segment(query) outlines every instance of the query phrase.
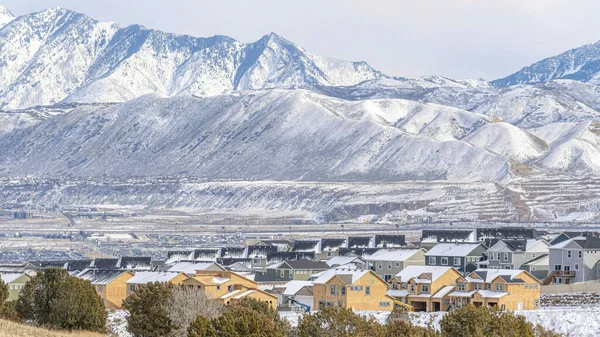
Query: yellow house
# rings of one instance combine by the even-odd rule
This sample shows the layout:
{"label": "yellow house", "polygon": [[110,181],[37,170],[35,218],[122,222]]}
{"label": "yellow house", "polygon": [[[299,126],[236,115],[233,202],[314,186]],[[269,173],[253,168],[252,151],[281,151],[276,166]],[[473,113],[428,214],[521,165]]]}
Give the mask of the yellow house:
{"label": "yellow house", "polygon": [[390,281],[390,290],[386,293],[395,299],[412,306],[415,311],[447,311],[451,304],[448,294],[453,291],[456,280],[461,277],[461,273],[453,267],[425,266],[408,266],[394,277]]}
{"label": "yellow house", "polygon": [[541,281],[540,281],[526,271],[509,269],[477,269],[465,277],[457,279],[455,292],[449,294],[451,302],[454,306],[462,306],[467,304],[471,304],[477,306],[492,306],[500,308],[502,310],[534,310],[540,308]]}
{"label": "yellow house", "polygon": [[124,300],[128,294],[126,281],[134,277],[134,274],[128,271],[118,270],[105,270],[87,269],[76,275],[78,278],[90,281],[95,288],[102,299],[107,309],[120,309]]}
{"label": "yellow house", "polygon": [[320,274],[313,282],[313,308],[318,309],[322,309],[328,307],[335,307],[356,310],[369,310],[392,311],[394,306],[393,299],[386,294],[387,290],[387,283],[372,271],[368,270],[336,269],[330,269]]}
{"label": "yellow house", "polygon": [[182,284],[189,276],[185,273],[169,272],[137,272],[133,278],[129,279],[126,283],[127,285],[128,295],[135,292],[136,288],[141,285],[145,285],[151,283],[168,283],[176,285]]}
{"label": "yellow house", "polygon": [[277,306],[277,296],[267,293],[258,289],[258,283],[234,272],[228,271],[197,270],[196,274],[182,281],[181,284],[203,290],[209,297],[217,299],[226,304],[232,301],[236,301],[246,297],[254,298],[269,303],[274,310]]}

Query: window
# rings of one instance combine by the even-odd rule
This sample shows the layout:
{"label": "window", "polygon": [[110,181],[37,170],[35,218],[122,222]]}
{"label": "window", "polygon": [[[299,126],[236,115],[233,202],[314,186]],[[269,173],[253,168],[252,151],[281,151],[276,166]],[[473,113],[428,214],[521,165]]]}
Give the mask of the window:
{"label": "window", "polygon": [[453,263],[454,261],[454,266],[460,266],[461,264],[461,258],[455,257]]}
{"label": "window", "polygon": [[534,306],[535,308],[539,308],[540,306],[540,300],[538,299],[534,299]]}
{"label": "window", "polygon": [[283,278],[285,277],[285,270],[280,270],[280,277]]}
{"label": "window", "polygon": [[504,304],[501,305],[501,310],[504,311],[506,310],[506,308]]}
{"label": "window", "polygon": [[491,290],[491,284],[488,283],[486,287],[487,290]]}
{"label": "window", "polygon": [[482,284],[478,283],[475,283],[474,286],[474,290],[481,290],[482,288]]}
{"label": "window", "polygon": [[441,260],[441,265],[448,265],[448,258],[446,257],[442,257]]}
{"label": "window", "polygon": [[423,284],[422,287],[422,293],[428,293],[430,292],[430,288],[428,284]]}
{"label": "window", "polygon": [[340,309],[343,305],[343,301],[342,300],[338,300],[338,306]]}
{"label": "window", "polygon": [[498,251],[496,254],[496,260],[500,260],[500,254]]}
{"label": "window", "polygon": [[568,253],[567,254],[568,258],[571,258],[572,256],[572,251],[570,250],[566,252]]}
{"label": "window", "polygon": [[574,266],[574,270],[579,270],[579,264],[575,264]]}
{"label": "window", "polygon": [[218,286],[217,284],[216,289],[218,292],[221,288],[221,286],[219,285]]}
{"label": "window", "polygon": [[401,289],[406,289],[407,288],[407,284],[406,283],[402,283],[401,285]]}
{"label": "window", "polygon": [[428,264],[431,265],[435,265],[436,263],[436,258],[434,257],[429,257],[428,260]]}
{"label": "window", "polygon": [[561,271],[562,270],[562,266],[560,265],[555,265],[555,269],[553,270],[557,271]]}
{"label": "window", "polygon": [[392,269],[392,262],[388,262],[388,266],[387,264],[388,270],[390,270]]}
{"label": "window", "polygon": [[410,292],[413,293],[415,292],[415,288],[414,284],[411,284],[410,287]]}
{"label": "window", "polygon": [[524,286],[525,289],[529,289],[529,284],[526,283]]}
{"label": "window", "polygon": [[534,283],[534,289],[537,289],[538,288],[538,284],[536,283]]}
{"label": "window", "polygon": [[536,271],[536,267],[532,267],[531,269],[532,271]]}
{"label": "window", "polygon": [[389,302],[384,301],[380,301],[379,304],[380,307],[390,307],[391,305],[391,303]]}
{"label": "window", "polygon": [[258,259],[253,259],[253,263],[256,264],[260,264],[260,260]]}
{"label": "window", "polygon": [[495,287],[495,292],[504,292],[504,284],[496,284]]}
{"label": "window", "polygon": [[346,295],[346,288],[345,286],[341,286],[341,295],[344,296]]}
{"label": "window", "polygon": [[580,251],[582,250],[578,251],[578,258],[582,258],[582,251]]}
{"label": "window", "polygon": [[448,299],[444,299],[443,303],[445,304],[443,305],[449,305],[450,304],[450,300]]}
{"label": "window", "polygon": [[98,285],[97,287],[97,291],[100,292],[104,291],[103,290],[103,286],[102,285]]}
{"label": "window", "polygon": [[365,286],[365,296],[370,296],[370,286]]}
{"label": "window", "polygon": [[400,267],[400,262],[396,262],[395,265],[397,268]]}
{"label": "window", "polygon": [[330,292],[331,296],[337,296],[337,286],[335,285],[331,285],[330,288]]}
{"label": "window", "polygon": [[509,259],[508,260],[509,254],[505,252],[504,255],[504,261],[508,261]]}
{"label": "window", "polygon": [[228,285],[227,290],[228,288],[228,292],[234,291],[233,290],[233,285]]}
{"label": "window", "polygon": [[384,268],[382,266],[382,262],[378,262],[378,267],[376,268],[380,269]]}
{"label": "window", "polygon": [[465,283],[458,283],[457,286],[457,291],[461,292],[465,292],[466,291],[466,287]]}
{"label": "window", "polygon": [[532,258],[535,258],[536,257],[536,253],[532,253]]}

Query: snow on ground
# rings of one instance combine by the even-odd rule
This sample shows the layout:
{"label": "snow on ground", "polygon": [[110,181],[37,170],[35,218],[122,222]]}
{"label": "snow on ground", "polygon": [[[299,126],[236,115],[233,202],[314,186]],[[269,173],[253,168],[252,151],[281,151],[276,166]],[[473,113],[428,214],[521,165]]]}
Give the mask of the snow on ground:
{"label": "snow on ground", "polygon": [[[546,328],[551,329],[565,336],[589,337],[600,336],[600,306],[594,306],[585,308],[569,307],[551,307],[540,310],[532,310],[516,311],[517,314],[525,316],[528,321],[535,325],[539,324]],[[440,312],[433,313],[410,313],[411,321],[416,325],[425,327],[431,324],[435,329],[439,329],[439,323],[444,314]],[[357,313],[363,315],[372,315],[379,322],[384,325],[390,312],[374,311],[358,311]],[[302,313],[290,312],[280,312],[281,316],[289,321],[292,326],[296,326]]]}
{"label": "snow on ground", "polygon": [[107,328],[109,336],[114,337],[133,337],[133,335],[127,332],[127,328],[126,319],[128,312],[124,310],[111,310],[108,314],[107,324]]}

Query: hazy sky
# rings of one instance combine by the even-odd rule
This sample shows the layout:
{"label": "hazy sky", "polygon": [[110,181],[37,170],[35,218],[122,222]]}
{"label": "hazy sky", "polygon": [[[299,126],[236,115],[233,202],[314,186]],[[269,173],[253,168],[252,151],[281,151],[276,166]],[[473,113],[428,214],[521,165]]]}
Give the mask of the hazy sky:
{"label": "hazy sky", "polygon": [[600,1],[595,0],[325,0],[115,0],[0,0],[14,15],[21,15],[55,6],[60,6],[78,11],[103,21],[114,21],[123,26],[139,23],[151,28],[197,36],[227,35],[245,42],[252,42],[272,31],[302,46],[313,53],[354,61],[363,60],[387,74],[401,76],[441,75],[457,78],[485,78],[489,80],[505,76],[531,63],[578,46],[600,40],[600,21],[596,18],[600,10]]}

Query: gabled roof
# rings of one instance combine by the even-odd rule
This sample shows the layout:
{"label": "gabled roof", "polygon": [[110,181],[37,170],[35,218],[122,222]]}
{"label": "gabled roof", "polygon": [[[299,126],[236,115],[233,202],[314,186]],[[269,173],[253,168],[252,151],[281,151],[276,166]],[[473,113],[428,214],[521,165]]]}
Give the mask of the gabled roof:
{"label": "gabled roof", "polygon": [[491,283],[495,278],[500,277],[511,284],[513,280],[521,280],[516,278],[516,277],[522,273],[526,272],[522,270],[510,269],[477,269],[472,273],[476,273],[483,281],[487,283]]}
{"label": "gabled roof", "polygon": [[313,282],[315,284],[324,284],[328,282],[332,278],[337,275],[344,283],[348,284],[352,284],[362,277],[371,271],[365,270],[360,270],[338,269],[330,269],[321,273]]}
{"label": "gabled roof", "polygon": [[170,272],[182,272],[191,275],[195,275],[197,270],[207,270],[212,267],[217,266],[222,270],[224,269],[214,262],[195,263],[197,262],[179,262],[170,267],[167,271]]}
{"label": "gabled roof", "polygon": [[399,249],[393,250],[385,249],[381,249],[375,253],[365,258],[365,260],[370,261],[386,261],[399,262],[403,262],[411,258],[420,252],[424,251],[421,249]]}
{"label": "gabled roof", "polygon": [[125,282],[128,284],[138,284],[159,283],[163,283],[170,282],[177,277],[181,273],[171,272],[137,272],[134,277]]}
{"label": "gabled roof", "polygon": [[426,253],[425,256],[439,256],[458,257],[462,257],[470,255],[473,251],[481,246],[480,244],[466,243],[456,244],[458,243],[439,243]]}
{"label": "gabled roof", "polygon": [[13,282],[19,278],[25,275],[29,276],[29,275],[22,273],[0,273],[0,278],[5,284],[9,284]]}
{"label": "gabled roof", "polygon": [[526,265],[533,264],[543,261],[541,260],[549,260],[549,254],[543,254],[539,256],[538,256],[535,258],[524,263],[522,264]]}
{"label": "gabled roof", "polygon": [[307,286],[312,287],[313,283],[314,282],[308,281],[302,281],[294,280],[285,284],[283,292],[283,294],[289,296],[293,296],[297,294],[301,289]]}
{"label": "gabled roof", "polygon": [[130,273],[122,270],[113,270],[115,269],[108,270],[86,269],[80,273],[75,276],[81,279],[90,281],[94,285],[105,285],[110,283],[114,280],[120,276],[125,273]]}
{"label": "gabled roof", "polygon": [[426,274],[428,279],[432,282],[434,282],[441,276],[454,268],[450,267],[432,266],[407,266],[407,267],[397,274],[396,274],[395,278],[400,282],[407,282],[412,279],[418,279],[421,275]]}

